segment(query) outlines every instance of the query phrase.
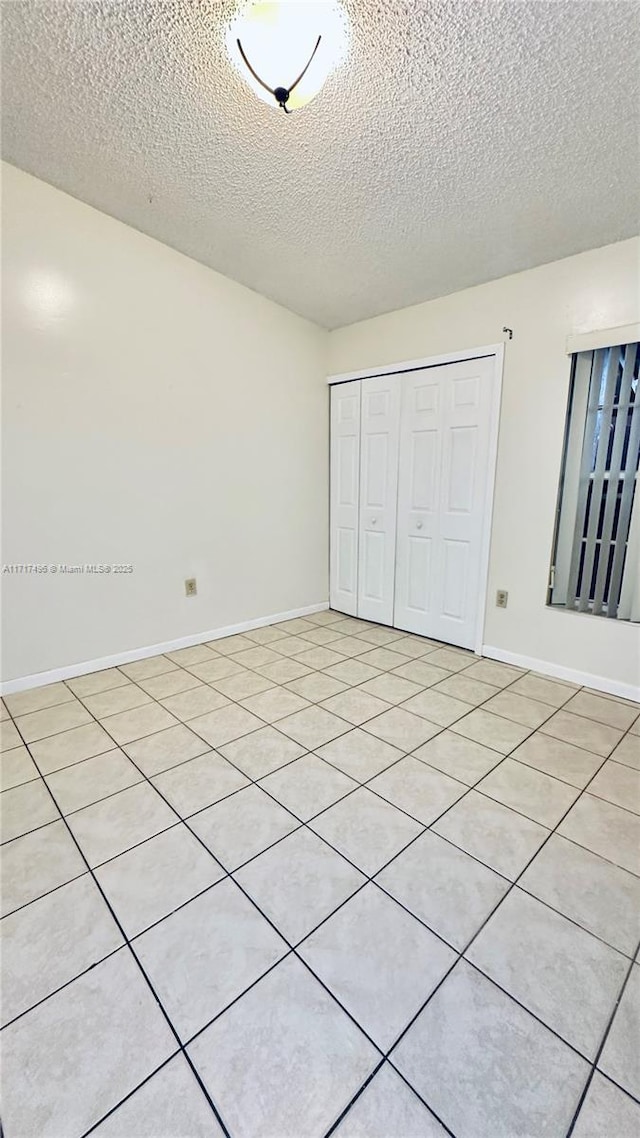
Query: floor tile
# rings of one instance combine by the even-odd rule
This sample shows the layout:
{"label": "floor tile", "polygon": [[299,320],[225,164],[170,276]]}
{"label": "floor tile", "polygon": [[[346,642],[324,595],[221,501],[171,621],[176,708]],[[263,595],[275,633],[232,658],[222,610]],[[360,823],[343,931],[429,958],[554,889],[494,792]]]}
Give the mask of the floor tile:
{"label": "floor tile", "polygon": [[378,698],[390,704],[396,705],[418,694],[422,690],[419,684],[414,683],[391,673],[384,673],[368,681],[361,686],[360,690]]}
{"label": "floor tile", "polygon": [[42,774],[46,775],[67,766],[113,749],[116,745],[114,741],[100,725],[92,722],[44,740],[30,744],[30,750]]}
{"label": "floor tile", "polygon": [[234,1138],[322,1138],[379,1061],[379,1053],[300,962],[290,957],[264,978],[189,1047],[189,1053]]}
{"label": "floor tile", "polygon": [[[286,636],[285,639],[279,642],[277,650],[279,654],[288,657],[294,657],[303,652],[309,651],[314,644],[306,638],[299,636]],[[314,634],[319,629],[312,629]],[[335,634],[338,638],[340,634]]]}
{"label": "floor tile", "polygon": [[125,942],[91,876],[86,874],[3,919],[0,929],[2,952],[2,1022],[3,1026],[97,963]]}
{"label": "floor tile", "polygon": [[348,685],[331,677],[324,673],[317,673],[313,672],[308,675],[288,683],[287,688],[311,702],[320,702],[346,690]]}
{"label": "floor tile", "polygon": [[9,719],[9,714],[4,702],[0,697],[0,721]]}
{"label": "floor tile", "polygon": [[176,724],[176,719],[158,704],[151,704],[111,716],[102,721],[104,728],[119,745],[125,744],[172,726]]}
{"label": "floor tile", "polygon": [[640,1130],[640,1105],[596,1071],[572,1133],[572,1138],[602,1138],[607,1135],[615,1135],[615,1138],[636,1138]]}
{"label": "floor tile", "polygon": [[307,829],[300,829],[288,836],[242,868],[233,876],[292,945],[304,937],[362,885],[365,880],[360,873]]}
{"label": "floor tile", "polygon": [[559,827],[559,833],[600,855],[615,864],[640,876],[640,820],[636,814],[584,793],[571,810]]}
{"label": "floor tile", "polygon": [[472,705],[432,689],[428,689],[413,697],[404,704],[403,709],[422,716],[443,727],[449,726],[473,709]]}
{"label": "floor tile", "polygon": [[6,752],[11,749],[23,745],[23,740],[18,730],[12,721],[6,719],[0,722],[0,752]]}
{"label": "floor tile", "polygon": [[602,758],[574,745],[536,731],[512,752],[512,757],[518,761],[581,789],[585,787],[602,763]]}
{"label": "floor tile", "polygon": [[244,635],[250,641],[259,645],[267,645],[287,638],[287,633],[272,626],[265,626],[257,629],[248,630]]}
{"label": "floor tile", "polygon": [[502,757],[499,753],[471,740],[447,730],[440,733],[414,752],[414,757],[420,760],[467,785],[473,785],[501,761]]}
{"label": "floor tile", "polygon": [[607,760],[590,784],[589,789],[590,794],[631,810],[636,813],[640,813],[640,771],[635,771],[630,767],[613,761]]}
{"label": "floor tile", "polygon": [[491,748],[505,755],[510,752],[530,734],[530,729],[499,716],[486,711],[482,708],[476,708],[465,717],[456,721],[452,729],[457,733]]}
{"label": "floor tile", "polygon": [[153,1076],[100,1124],[92,1133],[92,1138],[157,1138],[164,1135],[173,1138],[223,1138],[223,1133],[198,1082],[183,1056],[179,1054]]}
{"label": "floor tile", "polygon": [[357,636],[349,636],[341,635],[340,640],[335,643],[341,656],[352,658],[356,658],[372,650],[372,645]]}
{"label": "floor tile", "polygon": [[59,813],[43,781],[37,780],[3,791],[0,795],[0,832],[3,843],[34,830],[58,818]]}
{"label": "floor tile", "polygon": [[293,619],[281,622],[276,625],[277,629],[284,631],[290,635],[297,635],[306,631],[310,631],[316,626],[310,619],[300,618],[293,618]]}
{"label": "floor tile", "polygon": [[317,753],[343,772],[359,782],[365,782],[395,762],[402,758],[403,752],[382,740],[359,729],[355,729],[318,749]]}
{"label": "floor tile", "polygon": [[514,693],[510,688],[499,692],[484,705],[485,710],[525,726],[536,728],[553,715],[553,710],[548,704]]}
{"label": "floor tile", "polygon": [[187,721],[206,714],[228,705],[228,699],[218,691],[206,685],[202,685],[169,697],[162,700],[162,706],[179,720]]}
{"label": "floor tile", "polygon": [[263,778],[260,785],[300,820],[306,821],[354,789],[358,783],[334,768],[316,755],[308,754]]}
{"label": "floor tile", "polygon": [[248,787],[201,812],[190,819],[190,826],[227,870],[232,871],[298,827],[300,822],[256,785]]}
{"label": "floor tile", "polygon": [[256,780],[288,763],[304,754],[305,749],[272,726],[266,726],[220,747],[220,753],[252,779]]}
{"label": "floor tile", "polygon": [[136,741],[126,744],[123,749],[148,778],[152,776],[206,752],[209,748],[208,744],[182,724],[179,724]]}
{"label": "floor tile", "polygon": [[278,729],[308,749],[312,750],[326,743],[349,730],[351,725],[322,708],[313,705],[305,709],[278,721]]}
{"label": "floor tile", "polygon": [[21,745],[4,752],[0,756],[0,790],[7,790],[39,778],[39,773],[26,747]]}
{"label": "floor tile", "polygon": [[636,720],[629,729],[631,733],[636,735],[640,735],[640,719],[636,719]]}
{"label": "floor tile", "polygon": [[221,638],[207,642],[207,647],[211,648],[214,652],[224,655],[234,654],[244,649],[249,649],[254,646],[253,642],[243,635],[240,634]]}
{"label": "floor tile", "polygon": [[262,719],[265,723],[272,723],[304,709],[310,705],[309,701],[282,687],[273,687],[268,690],[251,696],[242,701],[242,706]]}
{"label": "floor tile", "polygon": [[640,771],[640,739],[635,735],[629,732],[621,741],[611,754],[611,758],[620,763],[634,768]]}
{"label": "floor tile", "polygon": [[248,734],[264,726],[263,721],[239,706],[230,704],[220,709],[207,713],[189,721],[190,728],[208,742],[211,746],[216,748]]}
{"label": "floor tile", "polygon": [[482,793],[551,829],[557,824],[579,795],[578,789],[512,759],[507,758],[478,783],[476,789]]}
{"label": "floor tile", "polygon": [[181,668],[171,672],[138,681],[140,687],[155,699],[163,699],[200,686],[201,681],[191,673]]}
{"label": "floor tile", "polygon": [[[247,668],[236,660],[235,656],[217,656],[207,662],[190,665],[188,669],[194,676],[205,683],[215,685],[219,680],[239,674]],[[251,651],[260,652],[267,650],[255,648]]]}
{"label": "floor tile", "polygon": [[454,649],[450,649],[446,648],[440,648],[429,654],[429,663],[443,668],[452,673],[458,672],[478,662],[478,658],[470,653],[460,652]]}
{"label": "floor tile", "polygon": [[179,815],[184,818],[240,789],[248,783],[248,779],[220,755],[212,751],[167,770],[152,779],[153,784]]}
{"label": "floor tile", "polygon": [[142,781],[143,777],[122,751],[117,749],[89,759],[49,775],[46,780],[60,810],[65,815]]}
{"label": "floor tile", "polygon": [[462,951],[509,889],[509,882],[432,832],[426,832],[414,842],[377,876],[375,881],[457,950]]}
{"label": "floor tile", "polygon": [[67,702],[75,700],[74,694],[65,683],[59,682],[48,685],[5,696],[4,701],[13,718],[41,710]]}
{"label": "floor tile", "polygon": [[339,645],[345,638],[341,633],[334,631],[331,627],[325,628],[318,628],[313,631],[305,633],[305,639],[310,642],[318,646],[328,646],[332,644],[336,644],[339,651],[340,649]]}
{"label": "floor tile", "polygon": [[391,1056],[391,1060],[458,1138],[536,1138],[543,1134],[559,1138],[566,1134],[589,1071],[587,1063],[488,980],[463,961],[450,974]]}
{"label": "floor tile", "polygon": [[347,659],[327,669],[327,675],[349,685],[358,685],[372,679],[381,674],[381,670],[363,662],[359,659]]}
{"label": "floor tile", "polygon": [[381,626],[375,626],[358,633],[359,638],[372,645],[382,647],[393,642],[398,642],[404,638],[403,634],[400,630]]}
{"label": "floor tile", "polygon": [[128,683],[117,687],[88,696],[83,697],[84,704],[95,718],[100,719],[150,703],[152,697],[134,683]]}
{"label": "floor tile", "polygon": [[259,673],[270,680],[275,684],[283,684],[310,674],[312,669],[301,663],[296,659],[290,659],[280,658],[277,663],[268,664],[259,668]]}
{"label": "floor tile", "polygon": [[5,1029],[3,1119],[8,1134],[46,1138],[79,1138],[176,1049],[175,1039],[129,951],[125,947]]}
{"label": "floor tile", "polygon": [[325,609],[313,614],[309,614],[306,619],[310,623],[317,625],[334,625],[343,619],[343,615],[333,610]]}
{"label": "floor tile", "polygon": [[351,723],[358,726],[388,709],[389,704],[380,699],[375,697],[359,688],[352,688],[326,700],[322,705],[325,709],[337,715]]}
{"label": "floor tile", "polygon": [[393,650],[405,655],[410,658],[418,659],[434,651],[437,646],[435,642],[416,637],[408,636],[404,636],[393,643]]}
{"label": "floor tile", "polygon": [[430,687],[450,677],[452,672],[429,663],[429,656],[425,659],[413,660],[394,668],[392,674],[399,677],[416,683],[423,688]]}
{"label": "floor tile", "polygon": [[484,703],[498,693],[499,689],[486,683],[467,678],[466,672],[454,674],[437,684],[432,690],[442,693],[460,700],[474,707]]}
{"label": "floor tile", "polygon": [[554,834],[525,871],[519,883],[522,888],[546,903],[620,951],[632,957],[640,940],[640,879],[567,839]]}
{"label": "floor tile", "polygon": [[564,710],[569,713],[579,715],[605,725],[624,731],[628,730],[638,717],[640,710],[638,706],[631,706],[620,703],[612,699],[605,698],[582,691],[573,696],[565,706]]}
{"label": "floor tile", "polygon": [[286,953],[287,946],[232,880],[225,879],[169,916],[136,939],[135,948],[159,998],[183,1042],[200,1030]]}
{"label": "floor tile", "polygon": [[335,1132],[336,1138],[396,1138],[446,1138],[447,1133],[437,1120],[389,1065],[385,1064],[350,1109],[345,1118]]}
{"label": "floor tile", "polygon": [[315,670],[326,669],[343,661],[345,658],[340,652],[332,648],[320,647],[314,647],[310,645],[306,651],[301,653],[296,656],[296,661],[306,666]]}
{"label": "floor tile", "polygon": [[367,885],[344,905],[300,946],[299,953],[317,975],[380,1048],[387,1050],[418,1011],[455,960],[457,955],[407,912],[373,885]]}
{"label": "floor tile", "polygon": [[225,876],[222,868],[184,825],[179,824],[155,836],[98,868],[95,875],[129,938],[134,937]]}
{"label": "floor tile", "polygon": [[333,627],[343,633],[349,635],[358,633],[375,627],[373,623],[357,619],[357,618],[346,617],[339,622],[335,622]]}
{"label": "floor tile", "polygon": [[178,817],[163,800],[154,788],[147,783],[141,783],[68,816],[68,823],[88,862],[93,867],[119,854],[176,823]]}
{"label": "floor tile", "polygon": [[423,826],[365,788],[360,788],[319,816],[311,823],[311,827],[366,874],[373,875],[421,832]]}
{"label": "floor tile", "polygon": [[508,665],[484,659],[479,662],[473,664],[465,670],[465,677],[489,684],[499,688],[504,688],[518,680],[524,674],[522,670]]}
{"label": "floor tile", "polygon": [[235,701],[266,691],[274,686],[273,682],[255,672],[243,668],[241,671],[231,676],[215,680],[211,686],[228,698]]}
{"label": "floor tile", "polygon": [[544,733],[581,747],[603,757],[607,757],[622,738],[622,731],[568,712],[563,709],[555,713],[541,728]]}
{"label": "floor tile", "polygon": [[0,862],[0,903],[2,916],[15,910],[84,873],[86,866],[64,822],[57,821],[16,839],[4,845]]}
{"label": "floor tile", "polygon": [[234,654],[232,658],[235,662],[243,667],[249,668],[253,668],[279,662],[280,657],[276,651],[265,647],[255,647]]}
{"label": "floor tile", "polygon": [[55,706],[18,717],[17,726],[24,741],[28,743],[39,740],[84,724],[91,722],[91,715],[75,697],[73,701],[62,703]]}
{"label": "floor tile", "polygon": [[553,707],[560,708],[567,702],[578,689],[573,685],[552,680],[529,673],[516,680],[510,687],[510,691],[516,694],[535,699],[548,704]]}
{"label": "floor tile", "polygon": [[384,671],[399,667],[407,662],[407,657],[398,652],[394,652],[392,648],[375,648],[359,657],[358,661]]}
{"label": "floor tile", "polygon": [[370,789],[425,825],[429,825],[465,793],[467,789],[465,785],[429,767],[414,757],[407,756],[374,778],[368,785]]}
{"label": "floor tile", "polygon": [[135,661],[129,664],[121,665],[119,670],[129,678],[135,682],[140,679],[145,679],[177,669],[177,665],[166,656],[160,655]]}
{"label": "floor tile", "polygon": [[433,724],[421,716],[414,715],[400,708],[394,707],[365,724],[366,731],[384,740],[403,751],[409,752],[415,749],[441,730],[440,725]]}
{"label": "floor tile", "polygon": [[481,931],[466,953],[468,959],[587,1058],[593,1060],[612,1012],[629,965],[628,959],[547,906],[516,887],[512,890]]}
{"label": "floor tile", "polygon": [[472,790],[449,810],[434,826],[435,831],[509,879],[515,879],[549,835],[548,829]]}
{"label": "floor tile", "polygon": [[207,662],[215,658],[215,652],[204,644],[198,644],[193,646],[183,648],[167,654],[168,658],[177,664],[186,667],[196,664]]}
{"label": "floor tile", "polygon": [[640,1027],[640,966],[634,963],[598,1063],[599,1068],[617,1082],[622,1088],[640,1099],[640,1050],[638,1046]]}

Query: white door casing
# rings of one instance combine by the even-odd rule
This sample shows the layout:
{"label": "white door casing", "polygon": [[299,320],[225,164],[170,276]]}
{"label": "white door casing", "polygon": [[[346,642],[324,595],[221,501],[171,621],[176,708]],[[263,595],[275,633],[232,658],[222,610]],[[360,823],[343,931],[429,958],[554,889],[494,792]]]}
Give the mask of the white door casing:
{"label": "white door casing", "polygon": [[358,538],[359,498],[361,382],[355,381],[331,387],[330,508],[330,604],[333,609],[357,616],[358,594]]}
{"label": "white door casing", "polygon": [[396,520],[399,424],[401,391],[397,376],[387,375],[362,380],[361,403],[360,490],[358,572],[358,617],[390,625],[393,621],[396,545]]}
{"label": "white door casing", "polygon": [[398,504],[396,589],[393,624],[398,628],[471,649],[477,645],[479,616],[483,610],[487,528],[490,523],[488,504],[495,357],[475,359],[409,372],[399,378],[402,386]]}

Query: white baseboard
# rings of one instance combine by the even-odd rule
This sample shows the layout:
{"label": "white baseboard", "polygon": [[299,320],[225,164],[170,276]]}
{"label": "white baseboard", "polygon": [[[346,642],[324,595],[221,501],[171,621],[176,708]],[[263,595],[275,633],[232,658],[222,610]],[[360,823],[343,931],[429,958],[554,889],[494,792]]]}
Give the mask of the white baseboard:
{"label": "white baseboard", "polygon": [[580,686],[590,688],[640,703],[640,687],[598,675],[569,668],[548,661],[540,660],[483,644],[482,655],[493,659],[558,679],[564,680]]}
{"label": "white baseboard", "polygon": [[66,666],[6,681],[0,683],[0,694],[8,695],[128,663],[138,660],[238,634],[269,625],[327,610],[329,606],[328,601],[297,609],[253,619],[233,625],[187,636],[171,641],[134,649],[109,656]]}

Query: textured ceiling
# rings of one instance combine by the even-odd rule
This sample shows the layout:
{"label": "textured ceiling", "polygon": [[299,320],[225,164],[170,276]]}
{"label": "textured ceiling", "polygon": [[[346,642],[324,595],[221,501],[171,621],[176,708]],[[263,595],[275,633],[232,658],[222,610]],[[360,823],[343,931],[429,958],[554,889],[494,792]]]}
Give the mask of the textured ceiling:
{"label": "textured ceiling", "polygon": [[3,16],[3,152],[7,160],[329,328],[341,325],[630,236],[638,231],[640,170],[638,140],[640,10],[636,3],[592,0],[343,0],[351,25],[351,53],[311,106],[289,117],[257,100],[228,63],[223,25],[235,14],[235,0],[4,1]]}

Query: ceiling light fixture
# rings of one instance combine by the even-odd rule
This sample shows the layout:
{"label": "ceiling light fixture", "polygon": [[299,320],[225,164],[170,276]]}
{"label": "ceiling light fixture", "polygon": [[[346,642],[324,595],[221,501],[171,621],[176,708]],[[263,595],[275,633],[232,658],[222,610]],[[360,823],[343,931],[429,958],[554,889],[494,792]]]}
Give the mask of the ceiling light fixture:
{"label": "ceiling light fixture", "polygon": [[344,56],[346,49],[346,25],[344,13],[333,0],[285,0],[281,2],[258,0],[244,6],[238,17],[228,29],[227,42],[232,60],[254,92],[264,101],[277,106],[287,113],[305,106],[320,90],[331,72]]}

